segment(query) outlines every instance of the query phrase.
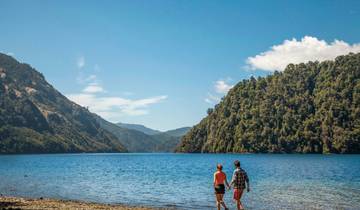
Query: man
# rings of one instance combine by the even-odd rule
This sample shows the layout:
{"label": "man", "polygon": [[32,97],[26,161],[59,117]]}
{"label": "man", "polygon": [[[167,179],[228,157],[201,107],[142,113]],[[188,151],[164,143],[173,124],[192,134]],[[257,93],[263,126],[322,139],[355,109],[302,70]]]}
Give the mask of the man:
{"label": "man", "polygon": [[237,161],[234,161],[235,168],[231,182],[230,186],[231,185],[232,185],[234,189],[234,192],[233,197],[237,204],[237,208],[238,210],[242,210],[244,209],[242,204],[240,200],[242,196],[244,189],[248,189],[247,190],[248,193],[250,190],[249,179],[245,170],[243,170],[240,166],[240,161],[236,160]]}

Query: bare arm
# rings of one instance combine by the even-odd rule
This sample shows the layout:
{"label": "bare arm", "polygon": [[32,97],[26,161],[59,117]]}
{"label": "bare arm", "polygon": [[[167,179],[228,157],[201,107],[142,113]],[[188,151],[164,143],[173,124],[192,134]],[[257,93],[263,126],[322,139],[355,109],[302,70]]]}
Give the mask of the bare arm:
{"label": "bare arm", "polygon": [[230,186],[227,180],[226,174],[225,176],[225,182],[226,186],[230,189]]}
{"label": "bare arm", "polygon": [[236,177],[236,172],[234,171],[230,184],[231,185],[233,185]]}
{"label": "bare arm", "polygon": [[250,190],[250,185],[248,176],[246,172],[245,173],[245,177],[247,192],[251,191]]}
{"label": "bare arm", "polygon": [[213,184],[215,188],[215,183],[216,177],[215,172],[213,176],[214,177],[213,180]]}

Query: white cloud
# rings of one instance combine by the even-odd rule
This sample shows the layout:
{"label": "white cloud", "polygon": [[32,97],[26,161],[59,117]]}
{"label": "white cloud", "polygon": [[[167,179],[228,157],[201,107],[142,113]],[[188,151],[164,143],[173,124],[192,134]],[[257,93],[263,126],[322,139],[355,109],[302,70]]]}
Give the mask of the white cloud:
{"label": "white cloud", "polygon": [[[79,71],[76,79],[78,83],[85,87],[79,92],[66,95],[69,99],[82,106],[87,107],[91,111],[110,121],[117,122],[121,121],[121,118],[126,115],[129,116],[139,116],[149,114],[149,108],[150,106],[161,102],[168,97],[165,95],[139,99],[130,99],[122,97],[116,96],[107,96],[106,91],[101,84],[101,80],[98,78],[96,74],[88,74],[84,71]],[[77,68],[82,69],[86,64],[84,56],[80,56],[77,60]],[[95,64],[93,69],[95,73],[102,71],[101,67],[97,64]],[[131,95],[134,93],[128,91],[120,93],[126,97]]]}
{"label": "white cloud", "polygon": [[86,93],[98,93],[105,92],[102,86],[96,83],[91,83],[83,89],[83,92]]}
{"label": "white cloud", "polygon": [[78,57],[77,62],[77,66],[80,70],[81,69],[85,66],[85,57],[84,56],[80,56],[81,57]]}
{"label": "white cloud", "polygon": [[214,88],[215,93],[208,93],[206,99],[205,97],[205,102],[211,104],[216,104],[220,102],[221,101],[221,97],[225,95],[233,86],[234,85],[229,84],[229,81],[231,81],[231,78],[227,78],[226,80],[220,79],[216,81],[213,88]]}
{"label": "white cloud", "polygon": [[147,109],[150,105],[159,103],[168,98],[164,95],[141,99],[133,100],[120,97],[116,97],[98,96],[97,94],[91,93],[81,92],[83,93],[71,94],[67,95],[68,98],[76,103],[89,108],[89,110],[100,115],[101,116],[111,121],[120,121],[121,117],[125,115],[134,116],[145,115],[149,113],[148,109]]}
{"label": "white cloud", "polygon": [[216,104],[220,102],[221,100],[221,98],[210,93],[209,92],[206,98],[205,97],[205,102],[209,103],[210,104]]}
{"label": "white cloud", "polygon": [[247,65],[253,70],[258,69],[269,71],[273,71],[277,70],[280,71],[284,70],[286,66],[290,63],[294,63],[294,64],[311,61],[316,61],[333,60],[337,56],[347,54],[351,52],[360,52],[360,43],[354,44],[352,45],[340,40],[334,40],[333,42],[329,43],[323,40],[319,40],[318,38],[309,36],[304,36],[301,40],[297,40],[294,38],[291,40],[285,40],[282,44],[273,46],[267,51],[261,53],[253,57],[248,57],[246,61]]}
{"label": "white cloud", "polygon": [[[101,84],[101,81],[96,74],[87,75],[85,71],[79,71],[76,79],[78,83],[85,87],[79,92],[66,95],[69,99],[82,106],[88,107],[90,111],[95,113],[110,121],[116,122],[121,121],[121,117],[125,115],[132,116],[136,116],[145,115],[149,113],[148,107],[152,105],[156,104],[161,102],[167,98],[165,95],[133,100],[122,97],[116,96],[107,96],[106,91]],[[85,66],[85,59],[80,58],[78,64],[79,68]],[[100,71],[100,66],[95,64],[94,68],[95,72]],[[121,92],[120,94],[127,96],[134,94],[129,92]]]}
{"label": "white cloud", "polygon": [[89,83],[97,83],[99,81],[96,75],[94,74],[88,75],[90,76],[85,76],[83,72],[79,72],[79,73],[76,79],[78,81],[76,82],[80,84]]}
{"label": "white cloud", "polygon": [[222,94],[226,94],[233,86],[233,85],[226,84],[228,83],[224,80],[218,80],[217,82],[216,80],[215,87],[215,91],[218,93]]}
{"label": "white cloud", "polygon": [[97,76],[93,74],[91,75],[89,75],[89,76],[85,78],[85,82],[93,82],[97,81]]}

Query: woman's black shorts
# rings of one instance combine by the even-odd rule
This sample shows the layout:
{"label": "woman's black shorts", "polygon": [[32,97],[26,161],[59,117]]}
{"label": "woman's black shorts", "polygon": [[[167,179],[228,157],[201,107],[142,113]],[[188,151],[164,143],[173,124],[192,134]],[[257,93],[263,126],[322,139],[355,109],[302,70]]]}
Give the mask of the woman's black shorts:
{"label": "woman's black shorts", "polygon": [[225,194],[225,185],[223,184],[218,184],[220,185],[216,185],[214,189],[215,189],[215,194]]}

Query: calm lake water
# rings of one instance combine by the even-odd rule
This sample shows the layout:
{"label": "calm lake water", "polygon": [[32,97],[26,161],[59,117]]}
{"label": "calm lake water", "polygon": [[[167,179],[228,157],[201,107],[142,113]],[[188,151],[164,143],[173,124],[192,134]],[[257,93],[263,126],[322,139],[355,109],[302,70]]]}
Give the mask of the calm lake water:
{"label": "calm lake water", "polygon": [[[360,155],[259,155],[255,154],[247,155],[221,154],[62,154],[58,155],[6,155],[0,156],[0,194],[31,197],[46,197],[92,201],[104,203],[122,203],[132,205],[139,205],[169,207],[175,207],[181,209],[214,209],[214,196],[212,186],[213,173],[217,163],[222,163],[225,171],[230,179],[233,169],[232,163],[235,159],[239,159],[250,178],[252,191],[244,195],[243,200],[247,209],[360,209]],[[227,192],[224,199],[232,210],[236,207],[231,199],[231,193]]]}

